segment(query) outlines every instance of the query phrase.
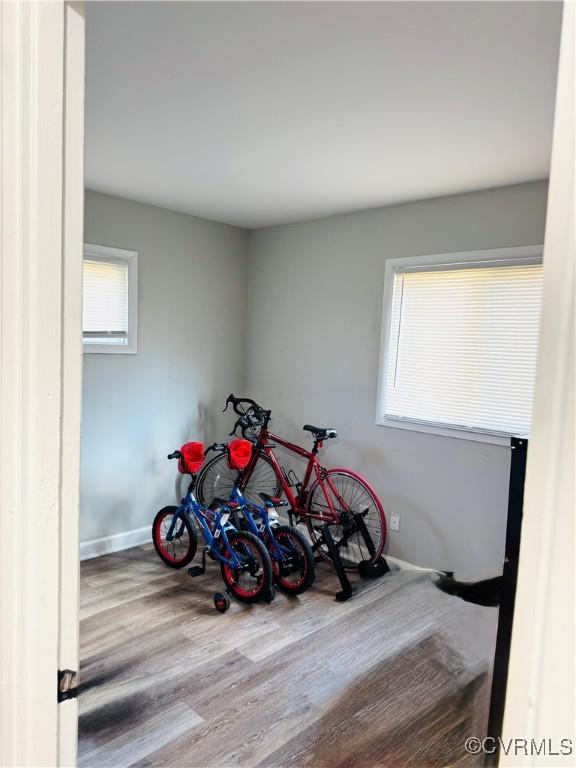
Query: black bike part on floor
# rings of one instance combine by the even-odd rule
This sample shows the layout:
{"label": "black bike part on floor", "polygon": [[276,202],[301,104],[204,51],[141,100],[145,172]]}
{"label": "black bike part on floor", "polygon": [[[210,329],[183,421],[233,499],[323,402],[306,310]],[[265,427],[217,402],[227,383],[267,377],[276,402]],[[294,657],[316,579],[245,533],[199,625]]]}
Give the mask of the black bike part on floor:
{"label": "black bike part on floor", "polygon": [[371,579],[378,578],[390,571],[390,569],[386,561],[382,556],[374,562],[366,560],[362,561],[358,564],[358,570],[359,574],[362,578]]}
{"label": "black bike part on floor", "polygon": [[451,595],[457,596],[467,602],[488,607],[494,607],[499,605],[502,591],[503,577],[501,576],[476,582],[464,582],[455,580],[452,576],[441,575],[435,582],[436,586],[441,590]]}
{"label": "black bike part on floor", "polygon": [[[340,602],[346,601],[353,596],[354,590],[341,560],[339,548],[332,535],[330,523],[325,523],[320,527],[321,535],[312,549],[318,549],[322,543],[326,545],[331,560],[334,566],[342,589],[335,595],[336,600]],[[387,573],[390,569],[384,557],[380,557],[374,563],[365,560],[358,563],[358,573],[363,578],[378,578]],[[370,534],[365,524],[361,512],[352,516],[353,525],[346,538],[353,532],[358,531],[363,537],[369,553],[373,555],[376,551]]]}

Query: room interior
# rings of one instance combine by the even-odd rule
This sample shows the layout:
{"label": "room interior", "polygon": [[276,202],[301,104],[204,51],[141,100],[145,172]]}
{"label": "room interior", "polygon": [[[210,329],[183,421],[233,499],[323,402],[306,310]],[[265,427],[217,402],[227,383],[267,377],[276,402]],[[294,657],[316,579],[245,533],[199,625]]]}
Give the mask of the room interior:
{"label": "room interior", "polygon": [[[479,759],[463,750],[465,737],[486,733],[499,609],[465,602],[438,589],[431,571],[452,571],[459,580],[472,582],[501,575],[504,560],[511,466],[510,439],[502,434],[383,426],[377,415],[386,262],[397,259],[540,247],[544,238],[561,10],[560,3],[87,3],[84,244],[137,253],[135,350],[84,349],[80,541],[82,565],[79,765],[473,765]],[[161,565],[150,542],[155,511],[183,496],[186,482],[165,455],[190,440],[228,441],[234,418],[222,411],[229,393],[251,397],[272,411],[273,430],[299,444],[311,444],[301,425],[310,422],[336,428],[340,436],[323,444],[326,466],[352,467],[369,479],[385,508],[389,528],[385,555],[391,569],[383,578],[363,583],[354,576],[357,593],[346,604],[333,601],[338,581],[327,563],[318,563],[316,582],[307,594],[248,607],[236,603],[221,617],[210,602],[221,577],[213,564],[198,580]]]}

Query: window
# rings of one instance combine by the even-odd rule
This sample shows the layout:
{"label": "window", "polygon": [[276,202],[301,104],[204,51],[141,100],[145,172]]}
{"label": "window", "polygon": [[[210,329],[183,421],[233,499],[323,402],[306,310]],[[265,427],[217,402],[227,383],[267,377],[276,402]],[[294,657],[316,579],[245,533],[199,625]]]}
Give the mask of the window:
{"label": "window", "polygon": [[530,430],[538,346],[543,274],[541,248],[531,247],[393,260],[387,263],[386,271],[377,423],[470,438],[501,442],[506,435],[527,435]]}
{"label": "window", "polygon": [[83,275],[83,343],[85,352],[124,353],[135,353],[137,349],[137,252],[88,244],[84,248]]}

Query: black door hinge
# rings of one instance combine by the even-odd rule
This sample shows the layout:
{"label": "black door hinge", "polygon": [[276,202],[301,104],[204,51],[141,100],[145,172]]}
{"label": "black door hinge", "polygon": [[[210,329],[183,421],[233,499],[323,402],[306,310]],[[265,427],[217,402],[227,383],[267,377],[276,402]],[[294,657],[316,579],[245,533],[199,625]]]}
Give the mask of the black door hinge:
{"label": "black door hinge", "polygon": [[57,697],[58,703],[77,697],[78,693],[77,683],[78,675],[77,671],[67,669],[63,670],[58,670],[58,680]]}

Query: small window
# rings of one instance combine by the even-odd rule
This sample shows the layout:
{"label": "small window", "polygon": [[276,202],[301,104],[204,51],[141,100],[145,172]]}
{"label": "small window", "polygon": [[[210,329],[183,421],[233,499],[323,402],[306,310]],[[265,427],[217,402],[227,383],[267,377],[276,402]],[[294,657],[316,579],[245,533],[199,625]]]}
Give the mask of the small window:
{"label": "small window", "polygon": [[538,347],[543,278],[541,248],[513,249],[394,260],[388,263],[385,285],[383,332],[377,423],[453,435],[460,437],[526,435],[530,432]]}
{"label": "small window", "polygon": [[85,352],[124,353],[135,353],[137,349],[137,253],[121,249],[92,245],[85,245],[83,267],[83,343]]}

